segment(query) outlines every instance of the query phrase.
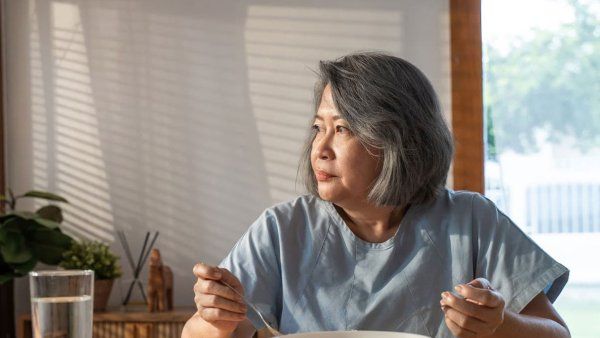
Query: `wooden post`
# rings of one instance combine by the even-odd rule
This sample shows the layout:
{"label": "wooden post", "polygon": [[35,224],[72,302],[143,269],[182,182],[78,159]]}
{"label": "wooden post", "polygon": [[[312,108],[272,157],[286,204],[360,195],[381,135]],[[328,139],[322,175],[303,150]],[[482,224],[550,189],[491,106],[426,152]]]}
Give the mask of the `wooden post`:
{"label": "wooden post", "polygon": [[481,25],[481,0],[450,0],[451,59],[452,105],[452,130],[455,138],[456,152],[453,167],[454,190],[467,190],[484,193],[484,148],[483,131],[482,52]]}
{"label": "wooden post", "polygon": [[[5,138],[4,119],[4,76],[3,69],[4,61],[3,57],[4,53],[4,46],[5,42],[3,39],[4,29],[3,14],[4,16],[3,10],[4,2],[0,0],[0,194],[6,194],[5,169],[5,146],[4,142]],[[4,213],[4,204],[0,202],[0,213]]]}
{"label": "wooden post", "polygon": [[[0,194],[6,194],[5,169],[5,147],[4,111],[4,77],[3,68],[4,62],[3,58],[5,41],[3,39],[4,24],[3,20],[3,10],[4,2],[0,0]],[[10,338],[15,337],[14,296],[14,283],[12,280],[0,285],[0,338]],[[0,202],[0,214],[4,214],[4,204]],[[3,263],[0,262],[0,268]]]}

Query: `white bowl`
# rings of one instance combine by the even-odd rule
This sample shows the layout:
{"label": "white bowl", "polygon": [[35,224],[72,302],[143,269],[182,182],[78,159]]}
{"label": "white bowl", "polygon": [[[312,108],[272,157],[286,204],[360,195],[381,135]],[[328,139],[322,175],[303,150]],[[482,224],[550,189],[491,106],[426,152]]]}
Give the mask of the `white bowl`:
{"label": "white bowl", "polygon": [[291,338],[426,338],[428,337],[416,334],[395,332],[377,331],[329,331],[327,332],[312,332],[292,334],[280,336],[280,337]]}

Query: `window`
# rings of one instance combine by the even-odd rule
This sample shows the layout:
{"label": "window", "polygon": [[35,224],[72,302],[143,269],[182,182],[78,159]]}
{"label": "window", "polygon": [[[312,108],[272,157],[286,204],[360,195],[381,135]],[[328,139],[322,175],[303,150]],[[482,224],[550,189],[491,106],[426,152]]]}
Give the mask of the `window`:
{"label": "window", "polygon": [[600,127],[600,17],[600,3],[586,0],[569,0],[501,1],[483,0],[482,6],[483,67],[484,73],[485,193],[548,253],[571,270],[569,282],[557,300],[555,306],[568,324],[573,337],[600,337],[600,244]]}

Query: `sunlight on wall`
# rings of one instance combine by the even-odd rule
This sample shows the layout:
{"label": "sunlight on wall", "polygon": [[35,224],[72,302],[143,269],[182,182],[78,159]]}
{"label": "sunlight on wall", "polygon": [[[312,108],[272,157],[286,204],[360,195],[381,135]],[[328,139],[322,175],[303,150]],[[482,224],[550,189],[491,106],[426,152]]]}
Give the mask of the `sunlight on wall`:
{"label": "sunlight on wall", "polygon": [[[383,50],[400,56],[404,42],[402,36],[402,14],[397,11],[370,10],[360,9],[289,7],[253,5],[248,8],[245,33],[244,32],[250,92],[255,119],[267,171],[270,195],[273,202],[290,199],[299,193],[293,189],[298,168],[297,164],[304,138],[308,132],[313,112],[313,87],[316,77],[312,70],[318,66],[316,61],[335,58],[361,49],[366,50]],[[298,180],[297,190],[303,191],[302,182]]]}
{"label": "sunlight on wall", "polygon": [[206,14],[146,10],[140,11],[131,10],[132,2],[82,3],[81,9],[87,19],[83,25],[93,88],[93,95],[98,116],[102,152],[106,160],[106,173],[113,212],[115,228],[124,230],[137,247],[147,229],[160,231],[157,247],[162,250],[165,262],[171,263],[176,276],[188,276],[194,263],[200,260],[217,264],[248,226],[269,203],[264,182],[263,163],[247,96],[246,71],[241,42],[241,27],[233,20],[205,17]]}
{"label": "sunlight on wall", "polygon": [[[134,251],[140,250],[145,231],[161,231],[156,246],[162,251],[165,262],[172,267],[176,280],[175,303],[191,306],[192,266],[199,261],[217,264],[265,208],[305,192],[296,179],[299,152],[313,116],[313,87],[316,77],[313,71],[319,60],[330,59],[359,50],[382,50],[408,59],[424,70],[438,89],[443,105],[449,95],[449,39],[447,28],[447,4],[430,1],[425,6],[421,0],[377,4],[337,2],[323,8],[298,2],[268,6],[254,1],[174,1],[170,2],[126,0],[81,1],[31,0],[26,2],[10,1],[7,16],[23,13],[21,19],[12,19],[14,32],[25,25],[23,36],[11,34],[11,67],[7,82],[12,83],[8,121],[23,128],[10,132],[9,179],[21,189],[37,188],[64,195],[71,203],[65,206],[65,230],[77,237],[104,240],[123,258],[121,246],[114,241],[115,230],[125,230]],[[110,303],[119,302],[119,281]],[[132,275],[125,264],[125,278]],[[24,132],[28,127],[34,133],[30,136]]]}
{"label": "sunlight on wall", "polygon": [[87,53],[78,5],[56,2],[49,5],[51,16],[42,21],[36,16],[37,11],[32,11],[34,26],[31,32],[32,65],[31,82],[34,89],[32,109],[34,137],[34,187],[41,189],[46,189],[59,194],[70,200],[72,204],[64,205],[66,217],[64,226],[66,231],[78,237],[112,242],[114,233],[112,210],[106,173],[106,167],[101,145],[98,119],[93,96]]}

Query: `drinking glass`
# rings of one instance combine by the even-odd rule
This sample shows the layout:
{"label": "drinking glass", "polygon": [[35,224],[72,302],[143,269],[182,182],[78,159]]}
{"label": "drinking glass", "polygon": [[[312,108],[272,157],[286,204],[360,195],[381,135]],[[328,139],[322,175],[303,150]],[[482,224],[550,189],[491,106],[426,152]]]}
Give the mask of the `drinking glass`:
{"label": "drinking glass", "polygon": [[93,294],[94,272],[90,270],[57,270],[53,271],[35,271],[29,273],[31,297],[32,317],[32,329],[34,338],[92,338],[93,312]]}

